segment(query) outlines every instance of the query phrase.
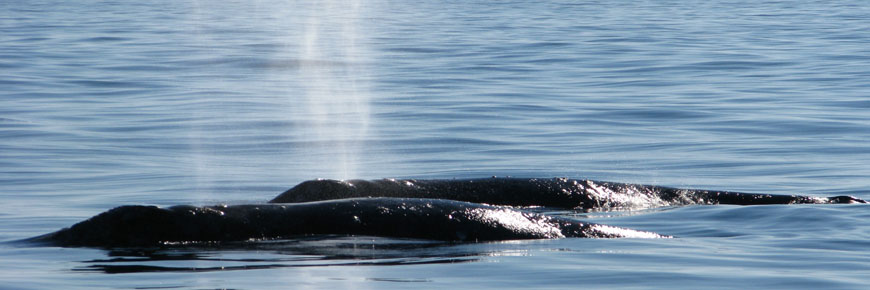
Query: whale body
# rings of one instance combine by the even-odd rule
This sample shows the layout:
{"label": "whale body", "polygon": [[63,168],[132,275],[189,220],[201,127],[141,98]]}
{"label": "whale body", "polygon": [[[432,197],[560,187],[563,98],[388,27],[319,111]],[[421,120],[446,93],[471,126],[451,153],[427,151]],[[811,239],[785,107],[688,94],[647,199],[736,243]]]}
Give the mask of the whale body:
{"label": "whale body", "polygon": [[272,203],[302,202],[342,198],[365,197],[437,198],[498,205],[521,206],[539,206],[556,208],[598,210],[649,208],[668,206],[699,204],[724,204],[747,205],[780,204],[866,203],[865,201],[849,196],[817,197],[797,195],[780,195],[672,188],[668,187],[560,178],[541,179],[535,178],[497,178],[447,180],[384,179],[380,180],[334,180],[322,179],[306,181],[286,191],[270,201]]}
{"label": "whale body", "polygon": [[480,241],[576,237],[591,238],[660,238],[669,236],[579,221],[565,217],[536,213],[524,208],[533,206],[588,210],[605,210],[697,204],[736,204],[741,205],[819,203],[867,203],[863,200],[848,196],[818,197],[795,195],[776,195],[687,189],[559,178],[548,179],[486,178],[458,180],[356,180],[344,181],[319,179],[304,182],[286,191],[267,203],[229,206],[177,206],[166,208],[150,206],[120,206],[64,229],[26,240],[35,243],[59,246],[122,247],[179,245],[287,238],[302,235],[360,235],[452,241]]}
{"label": "whale body", "polygon": [[627,237],[650,238],[666,237],[658,234],[578,221],[562,217],[544,215],[510,208],[439,199],[377,198],[356,198],[292,204],[270,204],[196,207],[192,206],[177,206],[166,208],[151,206],[121,206],[59,231],[30,239],[31,242],[62,246],[125,247],[132,246],[153,246],[210,242],[226,242],[283,238],[301,235],[324,234],[360,235],[452,241],[478,241],[562,238],[566,237],[609,238]]}

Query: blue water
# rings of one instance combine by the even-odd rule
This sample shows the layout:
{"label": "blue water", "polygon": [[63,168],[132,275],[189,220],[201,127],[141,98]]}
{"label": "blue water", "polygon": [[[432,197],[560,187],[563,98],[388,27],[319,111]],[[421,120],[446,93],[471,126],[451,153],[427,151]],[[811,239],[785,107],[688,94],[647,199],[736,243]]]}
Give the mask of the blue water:
{"label": "blue water", "polygon": [[0,1],[0,243],[0,288],[26,289],[163,288],[531,288],[865,288],[870,280],[870,208],[866,205],[694,206],[623,212],[559,213],[597,222],[672,235],[677,239],[572,239],[453,244],[368,237],[318,237],[233,248],[179,248],[152,252],[77,248],[32,247],[9,242],[56,230],[121,204],[234,204],[266,201],[303,180],[318,178],[466,178],[491,176],[566,177],[696,188],[785,194],[852,195],[870,200],[870,5],[864,1],[525,1],[163,1],[31,1]]}

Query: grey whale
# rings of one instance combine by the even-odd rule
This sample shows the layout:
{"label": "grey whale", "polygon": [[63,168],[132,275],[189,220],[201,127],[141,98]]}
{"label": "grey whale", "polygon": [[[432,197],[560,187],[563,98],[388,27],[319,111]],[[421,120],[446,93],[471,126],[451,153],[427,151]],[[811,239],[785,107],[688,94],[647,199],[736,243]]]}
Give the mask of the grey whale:
{"label": "grey whale", "polygon": [[286,191],[270,201],[270,203],[287,203],[359,197],[392,197],[445,199],[496,205],[519,206],[538,206],[558,208],[596,210],[630,209],[699,204],[724,204],[747,205],[782,204],[866,203],[865,201],[849,196],[817,197],[797,195],[781,195],[688,189],[645,185],[560,178],[494,178],[446,180],[386,179],[378,180],[336,180],[320,179],[306,181]]}
{"label": "grey whale", "polygon": [[482,179],[443,180],[313,180],[304,182],[279,195],[268,203],[230,206],[177,206],[166,208],[151,206],[120,206],[59,231],[32,238],[28,242],[58,246],[114,247],[142,247],[287,238],[300,235],[334,234],[339,235],[360,235],[452,241],[480,241],[574,237],[597,238],[667,238],[659,234],[579,221],[565,217],[540,214],[522,208],[530,206],[591,210],[603,210],[695,204],[737,204],[741,205],[809,203],[867,203],[862,200],[849,196],[820,197],[760,194],[699,190],[557,178],[548,179],[486,178]]}
{"label": "grey whale", "polygon": [[33,242],[64,246],[120,247],[169,245],[196,242],[218,242],[281,238],[297,235],[336,234],[378,236],[453,241],[480,241],[577,237],[602,238],[630,237],[649,238],[665,237],[658,234],[578,221],[561,217],[545,215],[503,207],[440,199],[386,198],[355,198],[291,204],[270,204],[196,207],[192,206],[176,206],[168,208],[149,206],[121,206],[59,231],[30,239]]}

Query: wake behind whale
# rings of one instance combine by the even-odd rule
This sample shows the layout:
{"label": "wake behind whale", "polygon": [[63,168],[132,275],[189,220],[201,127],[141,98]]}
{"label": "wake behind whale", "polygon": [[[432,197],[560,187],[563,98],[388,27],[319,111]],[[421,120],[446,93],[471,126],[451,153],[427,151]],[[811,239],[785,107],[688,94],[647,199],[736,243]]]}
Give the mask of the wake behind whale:
{"label": "wake behind whale", "polygon": [[551,179],[487,178],[456,180],[319,180],[306,181],[283,193],[266,204],[197,207],[181,206],[162,208],[151,206],[121,206],[59,231],[32,238],[27,241],[50,245],[107,247],[152,246],[290,238],[294,236],[323,234],[362,235],[452,241],[479,241],[576,237],[595,238],[615,238],[626,237],[651,238],[668,237],[658,234],[584,222],[565,217],[546,215],[529,211],[522,207],[535,206],[590,210],[606,210],[694,204],[736,204],[745,205],[811,203],[866,203],[859,199],[847,196],[817,197],[794,195],[777,195],[682,189],[654,186],[556,178]]}

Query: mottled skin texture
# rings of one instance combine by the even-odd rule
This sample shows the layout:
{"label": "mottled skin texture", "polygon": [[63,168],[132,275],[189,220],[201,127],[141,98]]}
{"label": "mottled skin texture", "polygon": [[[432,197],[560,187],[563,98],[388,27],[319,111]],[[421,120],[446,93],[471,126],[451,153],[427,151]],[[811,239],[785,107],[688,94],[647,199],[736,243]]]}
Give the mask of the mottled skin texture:
{"label": "mottled skin texture", "polygon": [[349,181],[321,180],[306,181],[283,193],[267,204],[204,207],[180,206],[161,208],[150,206],[121,206],[60,231],[29,239],[33,242],[63,246],[125,247],[285,238],[300,235],[324,234],[361,235],[453,241],[475,241],[577,237],[597,238],[640,237],[650,238],[663,237],[657,234],[582,222],[562,217],[538,214],[514,207],[535,206],[591,210],[604,210],[624,208],[642,208],[694,204],[732,204],[745,205],[811,203],[866,203],[862,200],[847,196],[821,197],[757,194],[687,189],[557,178],[549,179],[487,178],[460,180],[353,180]]}
{"label": "mottled skin texture", "polygon": [[364,180],[339,181],[335,180],[316,180],[306,181],[284,192],[269,202],[274,203],[300,202],[357,197],[398,197],[446,199],[497,205],[522,206],[538,206],[574,209],[599,209],[603,210],[627,208],[648,208],[666,206],[698,204],[729,204],[744,205],[822,203],[866,203],[862,200],[848,196],[820,197],[742,193],[736,192],[683,189],[655,186],[557,178],[546,179],[526,178],[483,178],[479,179],[447,180],[402,180],[388,179],[368,181]]}
{"label": "mottled skin texture", "polygon": [[315,234],[333,234],[362,235],[454,241],[478,241],[575,237],[599,238],[638,237],[652,238],[664,237],[656,234],[582,222],[560,217],[549,216],[502,207],[439,199],[371,198],[357,198],[293,204],[271,204],[203,207],[181,206],[162,208],[151,206],[123,206],[108,211],[65,229],[31,239],[32,242],[64,246],[123,247],[136,246],[154,246],[200,242],[221,242],[279,238]]}

